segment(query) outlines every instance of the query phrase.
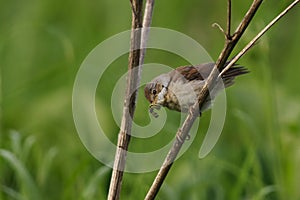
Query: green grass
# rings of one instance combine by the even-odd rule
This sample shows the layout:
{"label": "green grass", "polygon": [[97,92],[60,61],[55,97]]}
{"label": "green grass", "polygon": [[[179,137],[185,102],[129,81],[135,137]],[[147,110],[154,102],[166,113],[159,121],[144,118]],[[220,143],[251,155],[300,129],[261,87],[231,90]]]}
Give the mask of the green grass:
{"label": "green grass", "polygon": [[[30,0],[22,2],[13,0],[1,1],[0,14],[0,194],[0,200],[69,199],[106,199],[110,180],[111,170],[91,156],[78,137],[72,117],[72,89],[76,74],[83,60],[96,45],[113,35],[130,28],[131,23],[129,1],[84,1]],[[300,146],[300,90],[298,82],[300,71],[299,49],[300,45],[299,9],[297,5],[286,17],[272,28],[251,51],[238,62],[250,69],[251,73],[237,79],[236,85],[227,90],[227,116],[221,137],[214,149],[205,159],[198,159],[199,150],[210,119],[210,112],[203,114],[197,136],[188,150],[173,166],[156,199],[232,199],[271,200],[300,199],[299,184]],[[153,26],[168,28],[183,32],[198,41],[216,59],[223,45],[223,35],[210,25],[215,22],[225,25],[226,1],[182,1],[176,0],[171,2],[165,1],[157,1],[153,21]],[[115,61],[105,73],[105,77],[99,83],[96,99],[97,112],[111,141],[116,142],[119,129],[114,121],[110,112],[110,97],[114,83],[127,69],[127,58],[125,54]],[[150,138],[142,139],[133,138],[129,148],[135,152],[144,152],[160,148],[171,140],[176,129],[179,115],[174,112],[168,112],[168,123],[160,133]],[[157,172],[150,172],[141,174],[125,173],[120,199],[143,199]],[[287,1],[279,3],[273,0],[264,2],[237,49],[239,49],[274,16],[286,5]],[[158,62],[174,67],[185,64],[185,60],[173,54],[156,50],[149,50],[146,62]],[[144,125],[149,122],[147,109],[148,104],[141,93],[138,99],[136,123]],[[233,1],[233,25],[237,25],[251,2]]]}

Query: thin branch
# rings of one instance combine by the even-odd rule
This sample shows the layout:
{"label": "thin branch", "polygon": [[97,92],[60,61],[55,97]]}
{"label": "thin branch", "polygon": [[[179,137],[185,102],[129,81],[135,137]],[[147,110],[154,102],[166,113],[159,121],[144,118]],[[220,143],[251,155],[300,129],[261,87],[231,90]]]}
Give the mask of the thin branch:
{"label": "thin branch", "polygon": [[227,40],[227,35],[223,28],[217,23],[213,23],[212,26],[214,28],[218,28],[224,35]]}
{"label": "thin branch", "polygon": [[141,48],[140,64],[141,66],[144,62],[144,59],[146,51],[146,47],[147,41],[149,34],[149,32],[152,20],[154,6],[155,0],[148,0],[146,1],[144,17],[143,21],[143,25],[141,37]]}
{"label": "thin branch", "polygon": [[[179,152],[181,147],[187,136],[195,120],[198,116],[199,112],[198,108],[201,108],[209,94],[209,89],[213,88],[217,81],[219,77],[219,69],[222,69],[231,53],[233,49],[241,37],[251,21],[262,2],[262,0],[254,0],[250,8],[244,17],[242,21],[236,30],[231,39],[227,38],[226,39],[225,47],[223,49],[214,67],[199,95],[198,100],[190,109],[190,111],[181,128],[177,131],[176,135],[176,139],[168,153],[161,168],[160,169],[154,181],[145,198],[147,200],[151,200],[155,198],[172,165]],[[276,17],[272,22],[269,27],[267,26],[262,34],[265,32],[273,25],[293,7],[300,0],[296,0],[288,7],[291,7],[287,9],[279,15],[281,17]],[[229,29],[227,25],[227,34]],[[230,20],[230,17],[226,18]],[[256,42],[253,42],[252,46]],[[229,25],[231,23],[227,22]]]}
{"label": "thin branch", "polygon": [[[231,40],[226,39],[225,46],[216,62],[216,65],[218,69],[219,69],[224,66],[233,49],[248,26],[250,22],[254,16],[258,8],[262,2],[264,0],[254,0],[252,4],[241,22],[239,26],[235,32],[232,36]],[[216,73],[217,73],[217,71],[213,72]]]}
{"label": "thin branch", "polygon": [[269,29],[291,9],[298,3],[299,3],[300,0],[296,0],[291,4],[276,17],[264,28],[243,48],[234,58],[230,60],[230,61],[222,71],[219,75],[220,78],[222,74],[223,74],[232,66],[248,51]]}
{"label": "thin branch", "polygon": [[227,39],[229,39],[230,41],[231,37],[231,0],[228,0],[227,3],[227,30],[226,35]]}
{"label": "thin branch", "polygon": [[230,41],[232,37],[231,34],[231,0],[228,0],[227,3],[227,22],[226,33],[225,31],[218,23],[214,23],[213,22],[212,27],[217,28],[224,34],[225,38],[226,41]]}
{"label": "thin branch", "polygon": [[118,200],[119,198],[121,189],[123,174],[125,167],[127,151],[131,136],[132,121],[136,105],[137,94],[137,90],[134,88],[137,88],[139,84],[140,76],[139,70],[131,70],[140,65],[140,50],[139,48],[141,44],[141,31],[137,31],[135,30],[142,27],[142,12],[143,0],[130,0],[132,9],[132,22],[131,35],[130,48],[128,70],[127,86],[126,91],[124,102],[123,113],[121,125],[119,134],[114,164],[110,185],[108,197],[109,200]]}
{"label": "thin branch", "polygon": [[136,7],[135,9],[135,5],[133,1],[134,0],[130,0],[130,3],[133,16],[134,14],[134,18],[132,16],[132,19],[137,18],[136,19],[140,17],[138,17],[139,15],[137,12]]}
{"label": "thin branch", "polygon": [[197,117],[197,115],[195,115],[189,114],[186,119],[182,128],[177,131],[176,135],[176,139],[169,151],[154,181],[145,198],[145,200],[153,200],[156,196],[159,190],[169,171],[182,146],[184,141],[187,137],[190,130],[193,124],[193,123]]}
{"label": "thin branch", "polygon": [[243,34],[246,29],[253,18],[257,10],[261,4],[263,0],[254,0],[250,8],[246,14],[242,21],[237,28],[234,34],[235,39],[240,38]]}

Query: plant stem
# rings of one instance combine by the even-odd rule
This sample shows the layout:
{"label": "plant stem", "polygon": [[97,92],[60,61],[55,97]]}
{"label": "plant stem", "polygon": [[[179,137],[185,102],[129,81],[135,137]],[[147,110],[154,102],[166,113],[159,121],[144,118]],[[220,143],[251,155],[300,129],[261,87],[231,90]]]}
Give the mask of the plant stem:
{"label": "plant stem", "polygon": [[118,137],[117,147],[115,156],[113,172],[112,173],[108,197],[109,200],[118,200],[120,196],[123,174],[125,167],[127,151],[131,136],[131,132],[132,122],[136,105],[137,94],[137,90],[134,88],[137,88],[139,84],[140,76],[139,70],[132,70],[136,67],[139,67],[140,55],[141,35],[141,31],[137,30],[137,29],[142,27],[142,12],[143,0],[131,0],[132,12],[132,22],[130,48],[128,70],[127,81],[127,85],[124,103],[122,120],[120,130]]}
{"label": "plant stem", "polygon": [[[137,97],[137,89],[140,83],[141,71],[146,51],[146,45],[149,33],[149,28],[151,24],[153,13],[154,4],[154,0],[147,0],[146,2],[144,18],[142,24],[142,10],[143,0],[131,0],[132,12],[131,46],[130,48],[128,71],[127,86],[124,103],[122,121],[119,134],[117,148],[111,180],[108,197],[109,200],[115,200],[119,199],[121,190],[122,180],[126,162],[126,157],[131,135],[132,120],[133,118],[136,105]],[[132,69],[136,68],[136,70]]]}

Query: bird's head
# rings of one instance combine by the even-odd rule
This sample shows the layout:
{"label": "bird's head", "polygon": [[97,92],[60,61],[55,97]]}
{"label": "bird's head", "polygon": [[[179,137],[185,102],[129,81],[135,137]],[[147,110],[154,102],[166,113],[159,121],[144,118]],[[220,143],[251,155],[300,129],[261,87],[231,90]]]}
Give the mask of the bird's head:
{"label": "bird's head", "polygon": [[156,104],[158,95],[161,91],[161,85],[155,82],[151,82],[147,84],[146,85],[144,89],[144,93],[147,100],[152,104]]}

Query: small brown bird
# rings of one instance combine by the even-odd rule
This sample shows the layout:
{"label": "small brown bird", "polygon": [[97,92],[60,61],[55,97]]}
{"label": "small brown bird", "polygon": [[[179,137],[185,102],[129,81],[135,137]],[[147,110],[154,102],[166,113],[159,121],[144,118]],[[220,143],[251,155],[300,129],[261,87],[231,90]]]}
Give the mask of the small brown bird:
{"label": "small brown bird", "polygon": [[[194,66],[185,66],[179,67],[165,74],[163,74],[153,79],[151,82],[147,83],[144,89],[145,96],[150,103],[150,107],[149,111],[153,114],[154,117],[158,117],[158,114],[154,112],[154,109],[160,109],[161,106],[167,107],[167,108],[181,112],[187,112],[192,105],[197,101],[197,97],[204,85],[206,80],[211,72],[213,68],[215,63],[207,63]],[[234,65],[222,75],[223,84],[217,84],[210,93],[210,95],[205,102],[202,107],[200,112],[204,111],[210,108],[212,101],[220,90],[227,87],[231,86],[234,82],[235,77],[249,72],[247,69],[241,66]]]}

